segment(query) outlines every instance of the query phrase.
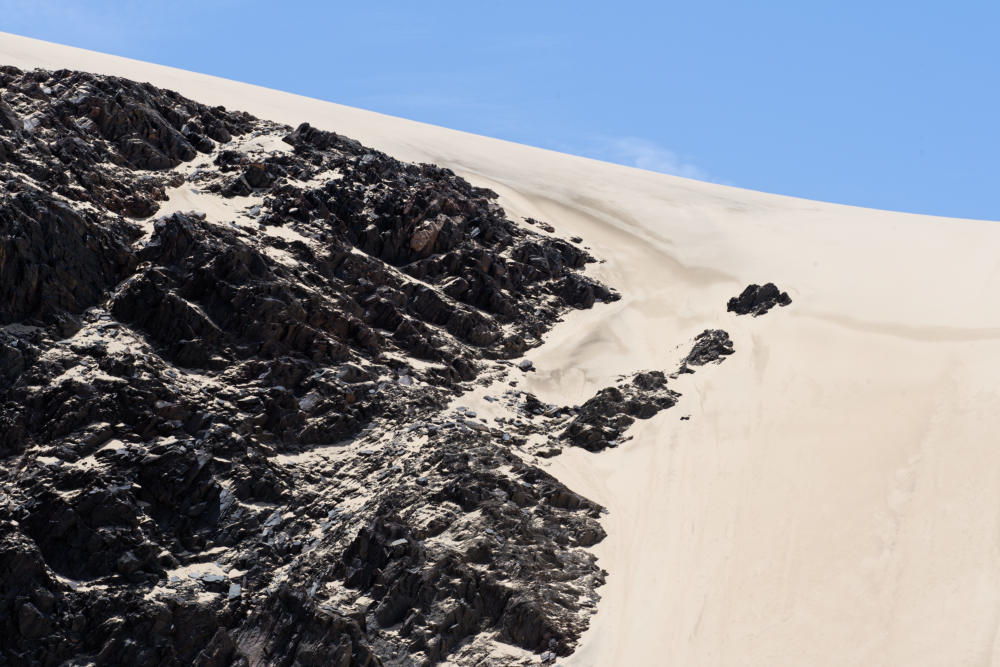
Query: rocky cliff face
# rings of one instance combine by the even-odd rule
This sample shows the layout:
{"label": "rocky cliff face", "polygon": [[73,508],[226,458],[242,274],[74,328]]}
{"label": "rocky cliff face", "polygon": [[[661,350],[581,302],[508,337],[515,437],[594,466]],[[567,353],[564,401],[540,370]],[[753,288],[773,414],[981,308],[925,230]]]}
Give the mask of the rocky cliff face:
{"label": "rocky cliff face", "polygon": [[765,314],[772,308],[776,306],[787,306],[791,304],[791,299],[787,292],[782,292],[772,283],[767,283],[763,285],[751,284],[746,287],[741,294],[728,300],[727,311],[734,312],[738,315],[750,314],[755,317]]}
{"label": "rocky cliff face", "polygon": [[[577,408],[554,408],[509,390],[513,419],[490,422],[450,405],[467,388],[521,372],[509,361],[535,345],[564,312],[619,298],[582,271],[593,258],[580,246],[514,223],[496,202],[497,196],[437,166],[402,163],[353,140],[303,124],[294,130],[136,82],[71,71],[0,71],[0,664],[305,665],[520,664],[527,658],[495,652],[496,641],[524,648],[546,663],[571,652],[593,610],[604,574],[586,548],[603,539],[599,508],[532,464],[530,435],[598,450],[616,443],[633,419],[649,417],[677,400],[661,372],[642,373]],[[701,363],[732,351],[715,331],[698,357]]]}
{"label": "rocky cliff face", "polygon": [[[580,272],[592,258],[575,244],[532,232],[508,219],[494,195],[436,166],[405,164],[349,139],[303,125],[293,130],[135,82],[75,72],[27,72],[0,67],[0,367],[0,660],[15,664],[58,664],[70,660],[108,664],[415,664],[486,659],[493,638],[550,656],[568,653],[584,627],[603,574],[584,548],[603,538],[596,506],[521,459],[507,438],[481,422],[449,421],[443,409],[467,382],[504,370],[569,308],[587,308],[617,296]],[[194,210],[157,215],[180,192],[232,203],[229,219]]]}

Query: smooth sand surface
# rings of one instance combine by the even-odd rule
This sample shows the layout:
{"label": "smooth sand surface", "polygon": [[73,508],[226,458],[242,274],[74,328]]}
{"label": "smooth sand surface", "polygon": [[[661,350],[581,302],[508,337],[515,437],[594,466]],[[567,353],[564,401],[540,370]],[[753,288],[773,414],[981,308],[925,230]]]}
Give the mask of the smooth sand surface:
{"label": "smooth sand surface", "polygon": [[[610,574],[598,613],[570,665],[1000,665],[1000,299],[1000,224],[890,213],[781,197],[682,179],[516,145],[243,84],[1,34],[0,62],[25,67],[72,67],[151,81],[200,100],[294,125],[302,121],[345,134],[404,159],[436,162],[500,193],[508,213],[548,220],[561,235],[579,234],[605,262],[592,270],[623,293],[622,301],[571,314],[530,357],[539,369],[525,383],[546,402],[578,403],[621,373],[644,368],[673,369],[696,332],[721,326],[731,333],[737,352],[723,363],[677,380],[681,403],[633,429],[634,440],[601,455],[573,450],[553,460],[550,470],[575,489],[608,506],[607,539],[594,550]],[[795,303],[757,319],[727,315],[724,303],[749,283],[769,281],[789,291]]]}

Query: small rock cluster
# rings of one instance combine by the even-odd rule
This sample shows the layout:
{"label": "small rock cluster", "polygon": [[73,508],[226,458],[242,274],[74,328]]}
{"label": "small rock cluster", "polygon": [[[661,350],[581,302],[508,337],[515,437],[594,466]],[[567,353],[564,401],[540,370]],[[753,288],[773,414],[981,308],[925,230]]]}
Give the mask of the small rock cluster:
{"label": "small rock cluster", "polygon": [[701,366],[711,363],[721,362],[725,357],[734,353],[734,346],[727,332],[723,330],[713,329],[704,331],[695,337],[695,341],[691,350],[682,361],[680,372],[693,373],[689,366]]}
{"label": "small rock cluster", "polygon": [[792,302],[787,292],[780,291],[772,282],[761,285],[754,284],[748,285],[740,295],[729,300],[727,306],[727,311],[734,312],[739,315],[751,314],[755,317],[766,313],[774,306],[787,306]]}
{"label": "small rock cluster", "polygon": [[626,430],[638,419],[648,419],[662,410],[674,406],[679,394],[667,388],[667,377],[661,371],[648,371],[635,374],[632,378],[617,385],[600,390],[595,396],[581,405],[575,417],[559,437],[569,444],[594,451],[617,446],[621,443]]}

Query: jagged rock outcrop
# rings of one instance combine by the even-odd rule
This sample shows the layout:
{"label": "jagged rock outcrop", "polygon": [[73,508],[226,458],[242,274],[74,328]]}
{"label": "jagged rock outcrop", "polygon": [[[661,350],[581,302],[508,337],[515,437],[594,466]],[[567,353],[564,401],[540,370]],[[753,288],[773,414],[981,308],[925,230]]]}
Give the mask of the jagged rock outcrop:
{"label": "jagged rock outcrop", "polygon": [[23,176],[5,187],[11,191],[37,183],[66,200],[125,215],[146,216],[156,212],[157,202],[165,199],[165,188],[178,184],[177,173],[165,171],[208,151],[261,124],[246,114],[198,104],[173,92],[119,78],[63,70],[55,73],[43,71],[25,72],[13,67],[0,66],[0,85],[4,105],[0,112],[3,135],[0,159],[6,168],[15,169]]}
{"label": "jagged rock outcrop", "polygon": [[727,311],[734,312],[739,315],[751,314],[755,317],[766,313],[774,306],[787,306],[792,302],[787,292],[780,291],[773,283],[767,283],[761,286],[754,284],[748,285],[740,295],[729,300],[727,306]]}
{"label": "jagged rock outcrop", "polygon": [[[15,664],[187,665],[310,664],[362,665],[433,664],[459,653],[479,662],[493,638],[548,655],[567,655],[586,626],[603,574],[586,548],[603,538],[597,507],[513,453],[514,442],[474,421],[453,421],[443,413],[451,398],[498,361],[522,355],[570,308],[586,308],[618,296],[580,271],[593,257],[570,243],[531,231],[509,220],[493,194],[433,165],[408,165],[339,135],[303,125],[293,130],[140,83],[72,71],[0,69],[0,661]],[[247,204],[224,217],[192,211],[153,217],[175,191]]]}

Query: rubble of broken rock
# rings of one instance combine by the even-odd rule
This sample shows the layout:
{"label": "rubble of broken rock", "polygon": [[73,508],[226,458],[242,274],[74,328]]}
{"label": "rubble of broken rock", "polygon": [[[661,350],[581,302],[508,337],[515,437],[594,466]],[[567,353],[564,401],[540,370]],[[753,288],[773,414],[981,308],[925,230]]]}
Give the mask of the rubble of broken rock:
{"label": "rubble of broken rock", "polygon": [[787,292],[780,291],[773,283],[767,283],[763,285],[752,284],[748,285],[741,294],[730,299],[727,304],[727,312],[734,312],[739,315],[751,314],[755,317],[766,313],[775,306],[787,306],[792,302]]}
{"label": "rubble of broken rock", "polygon": [[[405,164],[353,140],[305,125],[293,130],[219,107],[208,107],[148,84],[72,71],[26,71],[0,66],[0,558],[0,663],[429,665],[449,658],[468,664],[509,664],[523,659],[489,650],[496,640],[551,658],[570,653],[592,613],[603,574],[586,548],[603,539],[598,507],[526,461],[512,438],[446,416],[448,402],[487,370],[532,348],[564,312],[618,297],[581,271],[593,258],[575,245],[511,222],[492,194],[437,166]],[[227,214],[163,207],[182,196],[224,204]]]}

